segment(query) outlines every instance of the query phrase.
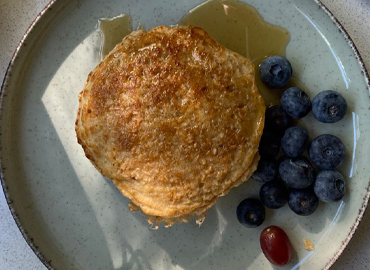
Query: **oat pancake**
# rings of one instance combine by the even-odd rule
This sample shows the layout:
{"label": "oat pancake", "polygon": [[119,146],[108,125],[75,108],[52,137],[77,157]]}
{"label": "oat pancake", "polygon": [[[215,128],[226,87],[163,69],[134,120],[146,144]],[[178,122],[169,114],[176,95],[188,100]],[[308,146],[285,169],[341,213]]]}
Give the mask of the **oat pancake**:
{"label": "oat pancake", "polygon": [[83,90],[79,96],[80,104],[76,122],[77,141],[82,145],[86,155],[103,175],[112,180],[120,191],[132,201],[132,208],[140,209],[148,216],[150,221],[164,222],[168,224],[185,220],[195,215],[199,220],[203,220],[207,209],[215,203],[218,197],[224,195],[232,188],[247,180],[256,168],[259,159],[258,147],[263,128],[265,105],[255,83],[254,67],[251,61],[227,49],[213,40],[204,30],[196,27],[170,27],[160,26],[148,31],[135,31],[125,37],[89,75]]}

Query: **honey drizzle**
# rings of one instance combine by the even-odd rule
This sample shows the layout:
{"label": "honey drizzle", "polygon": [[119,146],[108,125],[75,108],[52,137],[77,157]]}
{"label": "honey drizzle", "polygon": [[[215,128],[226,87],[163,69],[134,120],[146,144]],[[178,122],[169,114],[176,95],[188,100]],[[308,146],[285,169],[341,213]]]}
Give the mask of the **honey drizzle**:
{"label": "honey drizzle", "polygon": [[180,20],[179,25],[193,25],[203,28],[213,38],[219,43],[231,50],[250,59],[255,66],[256,80],[257,86],[264,99],[267,106],[280,103],[280,97],[283,89],[272,89],[263,84],[259,76],[259,65],[267,56],[276,55],[285,55],[285,50],[290,38],[289,34],[285,29],[265,22],[256,9],[250,5],[234,0],[210,0],[205,2],[193,9]]}

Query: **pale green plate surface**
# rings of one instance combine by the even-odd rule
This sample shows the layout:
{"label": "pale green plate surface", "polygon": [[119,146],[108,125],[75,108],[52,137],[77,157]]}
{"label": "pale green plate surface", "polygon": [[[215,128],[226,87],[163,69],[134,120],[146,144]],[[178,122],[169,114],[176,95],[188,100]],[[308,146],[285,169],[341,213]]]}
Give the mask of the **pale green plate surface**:
{"label": "pale green plate surface", "polygon": [[[129,212],[127,202],[112,184],[101,176],[84,156],[82,149],[77,143],[74,130],[74,122],[78,105],[78,95],[89,72],[99,61],[99,44],[95,26],[98,18],[115,16],[126,12],[133,16],[134,26],[140,21],[148,28],[163,24],[168,25],[177,23],[182,16],[201,1],[164,1],[160,2],[134,1],[55,1],[40,17],[21,45],[8,73],[2,91],[1,118],[1,160],[3,184],[9,203],[18,224],[33,248],[49,267],[57,269],[273,269],[259,249],[259,234],[264,227],[273,224],[281,226],[289,234],[296,252],[294,260],[286,269],[290,269],[300,264],[299,269],[321,269],[329,267],[339,255],[350,239],[361,218],[368,201],[370,169],[367,158],[370,148],[370,103],[368,79],[356,52],[351,46],[351,42],[336,23],[318,3],[306,0],[284,1],[246,1],[257,8],[266,21],[285,27],[291,33],[291,40],[287,48],[287,56],[291,61],[295,74],[309,88],[311,97],[321,90],[336,89],[344,95],[349,105],[349,110],[344,120],[329,126],[317,123],[310,114],[302,123],[309,129],[311,137],[327,132],[337,135],[344,141],[349,153],[345,163],[340,169],[347,179],[348,192],[343,201],[330,205],[320,204],[318,211],[310,217],[299,217],[293,214],[287,206],[275,211],[268,211],[266,222],[258,229],[248,229],[239,224],[235,216],[235,209],[239,201],[248,196],[258,195],[259,184],[250,181],[223,197],[209,212],[207,219],[200,229],[194,224],[176,225],[169,229],[151,230],[142,214]],[[305,251],[302,238],[307,238],[317,245],[314,252]]]}

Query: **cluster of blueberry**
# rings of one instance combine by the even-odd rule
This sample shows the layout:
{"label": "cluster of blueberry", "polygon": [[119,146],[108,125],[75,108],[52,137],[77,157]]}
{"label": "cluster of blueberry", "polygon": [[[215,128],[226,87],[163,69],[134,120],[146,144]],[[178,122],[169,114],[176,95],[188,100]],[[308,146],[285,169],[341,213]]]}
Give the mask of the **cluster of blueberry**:
{"label": "cluster of blueberry", "polygon": [[[248,198],[242,201],[237,208],[237,218],[244,225],[248,227],[256,227],[262,224],[265,218],[265,206],[272,209],[279,209],[287,203],[292,211],[299,215],[307,216],[313,213],[317,208],[320,200],[324,202],[338,201],[342,199],[346,190],[344,177],[335,169],[342,164],[346,153],[345,146],[338,137],[328,134],[324,134],[314,138],[310,144],[307,129],[297,125],[293,126],[293,119],[299,119],[307,115],[311,110],[316,119],[324,123],[333,123],[342,119],[346,113],[347,107],[346,101],[341,94],[332,90],[328,90],[321,92],[313,98],[312,102],[306,93],[298,87],[290,87],[284,91],[281,97],[281,105],[275,105],[266,109],[265,128],[260,142],[259,151],[261,158],[257,169],[251,178],[263,184],[260,190],[260,199]],[[265,59],[260,66],[260,78],[267,85],[274,88],[281,88],[286,85],[292,74],[292,69],[290,63],[285,57],[273,56]],[[315,169],[311,162],[319,168],[320,172],[316,174]],[[276,160],[281,147],[283,154]],[[308,156],[303,155],[307,149]]]}

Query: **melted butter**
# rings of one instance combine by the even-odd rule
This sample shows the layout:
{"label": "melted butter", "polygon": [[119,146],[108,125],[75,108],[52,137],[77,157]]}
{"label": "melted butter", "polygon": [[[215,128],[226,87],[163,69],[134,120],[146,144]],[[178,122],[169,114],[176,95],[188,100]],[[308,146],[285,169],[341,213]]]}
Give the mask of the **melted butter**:
{"label": "melted butter", "polygon": [[[303,84],[297,79],[293,77],[287,86],[282,89],[272,89],[263,84],[259,77],[259,66],[263,59],[271,55],[285,55],[285,49],[290,39],[289,34],[285,29],[266,22],[261,16],[255,8],[247,4],[233,0],[209,0],[192,9],[180,20],[179,25],[191,25],[201,27],[215,40],[229,49],[252,60],[255,66],[256,80],[257,86],[264,99],[267,106],[280,103],[280,97],[283,91],[290,86],[296,86],[306,90]],[[132,32],[131,16],[125,14],[109,19],[105,18],[99,20],[98,29],[101,34],[101,60],[114,48],[114,46],[122,41],[123,37]],[[143,25],[139,24],[138,29],[144,29]]]}

